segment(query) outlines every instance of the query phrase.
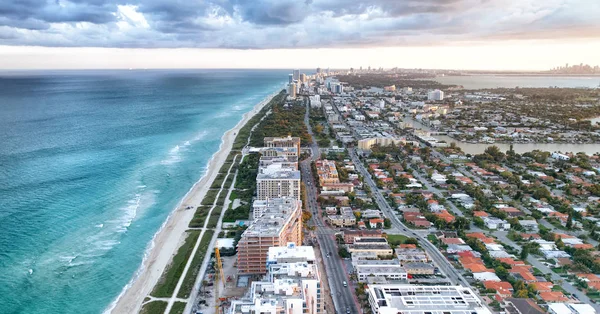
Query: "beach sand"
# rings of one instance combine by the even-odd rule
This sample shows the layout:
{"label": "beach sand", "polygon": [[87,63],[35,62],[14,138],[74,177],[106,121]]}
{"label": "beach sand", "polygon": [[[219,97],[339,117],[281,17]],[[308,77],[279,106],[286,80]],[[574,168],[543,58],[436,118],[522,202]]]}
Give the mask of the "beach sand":
{"label": "beach sand", "polygon": [[[140,268],[132,280],[116,300],[107,309],[104,313],[138,313],[145,297],[149,295],[173,256],[183,241],[185,232],[194,214],[197,207],[201,205],[202,200],[216,177],[218,172],[230,153],[236,136],[241,128],[269,102],[278,93],[273,93],[259,103],[250,111],[245,114],[242,119],[235,127],[224,134],[219,151],[214,154],[209,162],[207,171],[185,196],[178,206],[167,219],[165,223],[157,233],[154,238],[148,253]],[[186,210],[186,206],[192,206],[193,209]]]}

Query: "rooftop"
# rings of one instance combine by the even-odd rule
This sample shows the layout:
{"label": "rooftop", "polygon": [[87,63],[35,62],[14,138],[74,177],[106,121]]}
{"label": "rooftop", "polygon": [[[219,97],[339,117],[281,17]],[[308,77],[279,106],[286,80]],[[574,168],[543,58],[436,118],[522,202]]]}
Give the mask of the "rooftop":
{"label": "rooftop", "polygon": [[287,246],[274,247],[270,247],[268,251],[267,259],[267,263],[272,262],[277,262],[278,259],[284,260],[295,259],[300,259],[306,261],[315,261],[316,259],[315,255],[314,248],[310,246],[297,246],[293,243],[288,243]]}
{"label": "rooftop", "polygon": [[423,286],[413,285],[385,284],[381,285],[375,284],[368,287],[368,292],[373,300],[376,307],[373,312],[377,312],[381,314],[394,314],[398,313],[409,314],[423,314],[427,313],[434,314],[491,314],[491,312],[484,307],[479,299],[471,289],[460,286]]}
{"label": "rooftop", "polygon": [[263,215],[254,221],[243,233],[243,237],[256,236],[260,236],[264,237],[271,236],[278,236],[286,224],[292,217],[294,212],[300,208],[300,201],[293,198],[275,198],[269,200],[265,208]]}

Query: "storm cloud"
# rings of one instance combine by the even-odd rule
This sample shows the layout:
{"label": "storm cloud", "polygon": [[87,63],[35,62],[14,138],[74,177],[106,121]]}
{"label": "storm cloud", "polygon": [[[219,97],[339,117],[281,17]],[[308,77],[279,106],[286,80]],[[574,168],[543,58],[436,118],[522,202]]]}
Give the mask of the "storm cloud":
{"label": "storm cloud", "polygon": [[253,49],[430,45],[491,40],[538,39],[552,38],[552,34],[569,38],[600,38],[600,7],[595,0],[358,0],[97,0],[10,0],[0,2],[0,45],[12,45],[156,48],[190,47],[205,48],[230,48]]}

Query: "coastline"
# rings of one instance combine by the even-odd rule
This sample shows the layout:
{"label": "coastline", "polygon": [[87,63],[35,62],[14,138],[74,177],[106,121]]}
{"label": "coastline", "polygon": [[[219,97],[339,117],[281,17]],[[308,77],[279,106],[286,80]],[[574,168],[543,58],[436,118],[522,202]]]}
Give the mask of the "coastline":
{"label": "coastline", "polygon": [[[183,242],[186,230],[195,213],[195,209],[199,206],[219,171],[232,149],[233,144],[240,129],[279,93],[279,88],[257,104],[249,111],[244,114],[239,122],[222,136],[219,150],[213,154],[207,165],[206,170],[200,179],[195,183],[169,215],[151,241],[140,266],[132,278],[119,295],[106,309],[103,313],[138,313],[144,300],[150,293],[160,278],[164,270],[177,250]],[[193,209],[185,210],[190,205]]]}

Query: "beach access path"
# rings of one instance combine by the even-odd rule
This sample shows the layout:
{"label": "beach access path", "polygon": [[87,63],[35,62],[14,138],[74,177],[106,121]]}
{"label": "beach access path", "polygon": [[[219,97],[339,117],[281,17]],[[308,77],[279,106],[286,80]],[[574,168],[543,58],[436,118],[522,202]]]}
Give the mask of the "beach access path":
{"label": "beach access path", "polygon": [[138,271],[132,280],[123,290],[120,296],[109,307],[105,312],[110,313],[139,313],[145,297],[149,295],[179,247],[182,245],[188,226],[194,215],[195,210],[185,210],[189,207],[196,208],[200,206],[203,199],[231,151],[236,137],[242,127],[278,94],[274,92],[258,104],[250,111],[244,114],[243,118],[235,127],[224,134],[219,151],[215,153],[209,162],[206,173],[192,188],[177,207],[167,219],[152,241],[149,252]]}

